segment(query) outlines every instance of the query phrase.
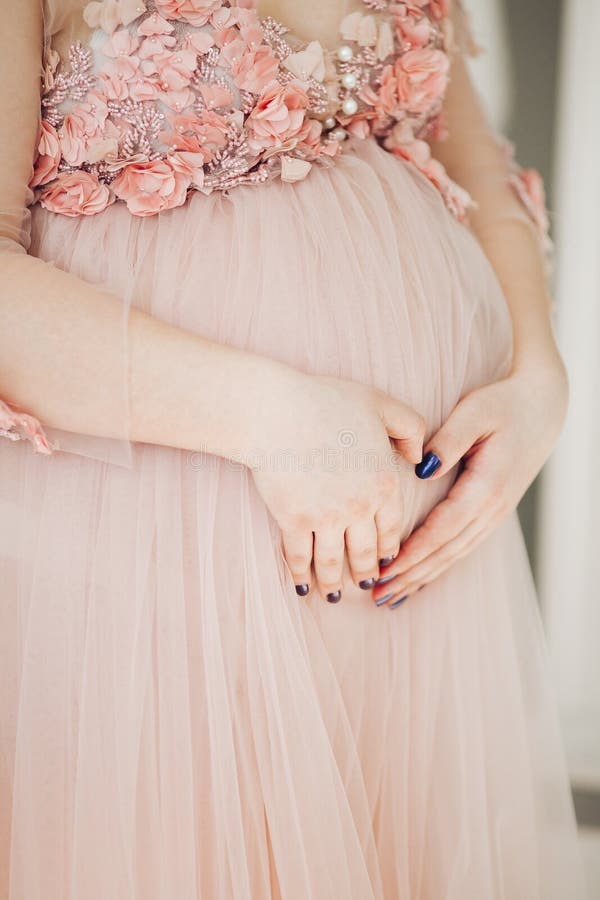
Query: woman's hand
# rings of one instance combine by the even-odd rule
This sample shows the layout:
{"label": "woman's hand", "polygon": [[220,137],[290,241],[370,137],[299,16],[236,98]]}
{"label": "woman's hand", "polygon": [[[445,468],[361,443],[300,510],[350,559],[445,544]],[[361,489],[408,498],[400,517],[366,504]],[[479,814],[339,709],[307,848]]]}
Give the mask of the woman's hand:
{"label": "woman's hand", "polygon": [[504,379],[471,392],[462,398],[440,430],[427,443],[425,457],[430,451],[442,461],[429,477],[433,480],[441,477],[462,459],[461,470],[446,498],[433,509],[422,524],[403,543],[398,557],[380,573],[381,582],[374,589],[374,600],[395,608],[416,590],[437,578],[457,560],[469,553],[515,508],[547,459],[562,429],[568,405],[568,378],[559,353],[553,353],[549,359],[533,360],[518,366]]}
{"label": "woman's hand", "polygon": [[[353,581],[364,590],[372,589],[379,570],[378,560],[397,554],[403,523],[401,478],[413,477],[413,467],[421,458],[426,425],[420,414],[376,388],[339,378],[300,375],[293,385],[273,385],[282,402],[275,401],[260,418],[260,434],[256,435],[254,446],[265,448],[246,461],[250,467],[258,490],[281,529],[284,555],[292,573],[298,594],[304,596],[310,589],[312,563],[320,593],[331,603],[341,598],[344,555],[346,551]],[[389,438],[395,438],[396,451]]]}

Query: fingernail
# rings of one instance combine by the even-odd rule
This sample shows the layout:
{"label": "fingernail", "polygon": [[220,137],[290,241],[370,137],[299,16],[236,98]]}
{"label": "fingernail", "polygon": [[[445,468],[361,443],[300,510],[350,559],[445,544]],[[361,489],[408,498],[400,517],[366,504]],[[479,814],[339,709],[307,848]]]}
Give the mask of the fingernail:
{"label": "fingernail", "polygon": [[398,577],[394,574],[383,577],[377,580],[376,584],[381,585],[386,583],[392,580],[396,577]]}
{"label": "fingernail", "polygon": [[368,590],[372,588],[375,584],[375,578],[372,577],[367,579],[361,580],[359,583],[359,587],[364,590]]}
{"label": "fingernail", "polygon": [[337,591],[327,594],[327,601],[331,603],[336,603],[340,601],[341,597],[341,590],[337,590]]}
{"label": "fingernail", "polygon": [[394,561],[395,557],[393,556],[390,556],[382,558],[379,561],[379,565],[380,567],[384,567],[389,565]]}
{"label": "fingernail", "polygon": [[378,600],[376,601],[376,605],[379,606],[385,603],[391,599],[394,595],[394,593],[392,592],[382,597]]}
{"label": "fingernail", "polygon": [[389,609],[394,609],[396,608],[407,599],[409,595],[408,594],[401,597],[389,606]]}
{"label": "fingernail", "polygon": [[305,596],[308,594],[309,590],[309,585],[307,584],[298,584],[300,585],[295,585],[296,593],[301,596]]}
{"label": "fingernail", "polygon": [[427,479],[438,470],[442,463],[441,459],[432,451],[430,451],[423,457],[422,461],[415,466],[415,472],[417,476],[422,479]]}

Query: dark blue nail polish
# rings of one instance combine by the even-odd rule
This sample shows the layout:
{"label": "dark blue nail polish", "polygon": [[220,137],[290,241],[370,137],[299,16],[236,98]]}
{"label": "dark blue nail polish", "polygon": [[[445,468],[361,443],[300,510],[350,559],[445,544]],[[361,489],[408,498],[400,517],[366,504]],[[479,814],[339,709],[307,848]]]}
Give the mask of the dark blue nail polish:
{"label": "dark blue nail polish", "polygon": [[432,451],[430,451],[423,457],[422,461],[415,466],[415,472],[417,476],[422,479],[426,479],[430,477],[438,470],[442,463],[441,459]]}
{"label": "dark blue nail polish", "polygon": [[359,583],[359,587],[364,590],[368,590],[372,588],[375,584],[375,578],[372,577],[367,579],[361,580]]}
{"label": "dark blue nail polish", "polygon": [[380,598],[376,601],[376,606],[378,606],[382,605],[391,599],[394,595],[394,593],[392,592]]}
{"label": "dark blue nail polish", "polygon": [[309,590],[309,585],[307,584],[298,584],[300,585],[295,585],[296,593],[300,596],[305,596],[308,594]]}
{"label": "dark blue nail polish", "polygon": [[394,561],[395,557],[396,556],[390,556],[382,558],[379,561],[379,565],[380,567],[384,567],[389,565]]}
{"label": "dark blue nail polish", "polygon": [[341,592],[342,591],[338,590],[337,591],[327,594],[327,601],[331,603],[336,603],[340,601],[341,597]]}
{"label": "dark blue nail polish", "polygon": [[397,577],[398,576],[394,574],[383,577],[377,580],[376,584],[379,585],[387,583]]}
{"label": "dark blue nail polish", "polygon": [[389,606],[389,609],[395,609],[407,599],[409,595],[408,594],[401,597]]}

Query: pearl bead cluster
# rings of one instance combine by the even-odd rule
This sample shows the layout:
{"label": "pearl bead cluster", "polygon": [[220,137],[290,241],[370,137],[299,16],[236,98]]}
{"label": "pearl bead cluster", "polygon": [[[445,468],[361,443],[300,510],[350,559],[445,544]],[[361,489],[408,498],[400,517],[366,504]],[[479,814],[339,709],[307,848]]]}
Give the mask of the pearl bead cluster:
{"label": "pearl bead cluster", "polygon": [[[329,132],[331,137],[336,140],[343,141],[347,136],[347,130],[342,126],[337,124],[337,119],[333,116],[329,116],[323,121],[324,128]],[[346,116],[353,116],[358,110],[358,103],[355,97],[348,93],[341,105],[341,112]],[[358,81],[356,74],[352,72],[346,72],[341,75],[340,82],[341,86],[348,92],[353,90],[357,87]],[[344,63],[348,63],[354,58],[354,51],[351,46],[344,44],[338,48],[336,55],[339,62]]]}

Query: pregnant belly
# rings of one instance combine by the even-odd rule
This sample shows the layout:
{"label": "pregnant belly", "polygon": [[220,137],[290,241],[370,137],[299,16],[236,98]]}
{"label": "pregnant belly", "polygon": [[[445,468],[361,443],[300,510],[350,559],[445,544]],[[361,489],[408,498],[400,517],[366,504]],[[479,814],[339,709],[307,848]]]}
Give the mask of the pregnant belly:
{"label": "pregnant belly", "polygon": [[[125,303],[137,306],[167,321],[218,341],[279,359],[308,372],[335,375],[374,384],[406,402],[421,413],[434,433],[463,394],[506,373],[512,353],[512,331],[509,310],[494,272],[473,234],[448,213],[438,192],[414,168],[385,152],[372,141],[363,141],[329,168],[314,167],[306,181],[293,185],[280,183],[232,189],[230,196],[193,194],[185,206],[144,220],[131,216],[121,203],[90,219],[68,219],[34,208],[32,252],[116,293]],[[451,473],[434,487],[411,477],[410,524],[421,518],[456,475]]]}

